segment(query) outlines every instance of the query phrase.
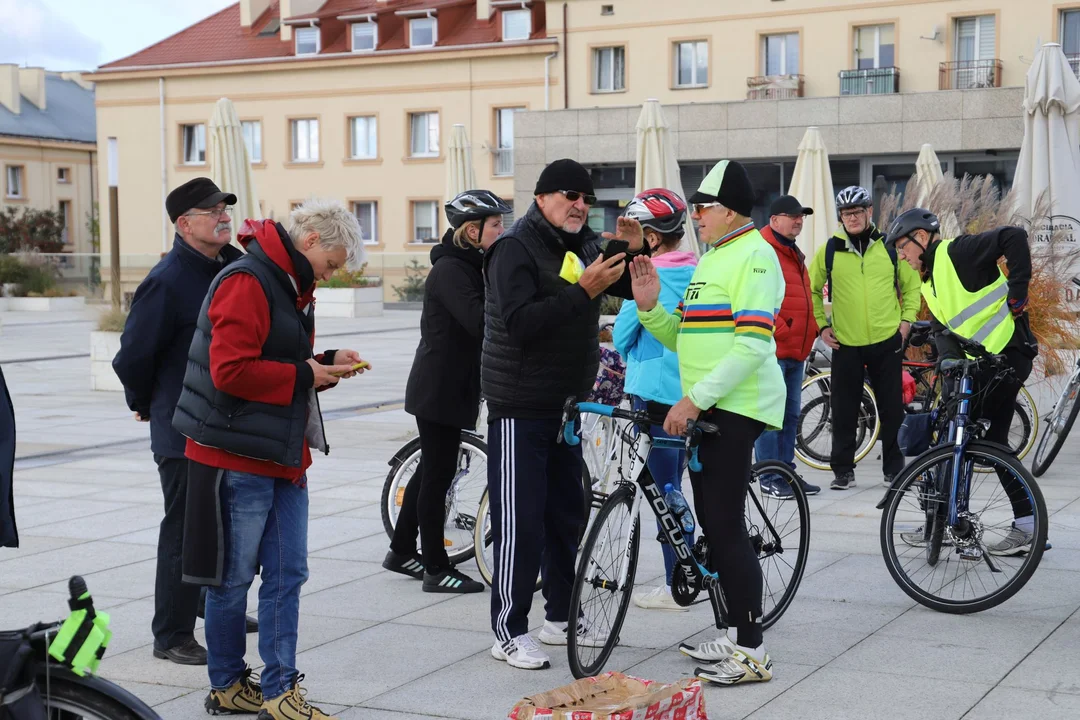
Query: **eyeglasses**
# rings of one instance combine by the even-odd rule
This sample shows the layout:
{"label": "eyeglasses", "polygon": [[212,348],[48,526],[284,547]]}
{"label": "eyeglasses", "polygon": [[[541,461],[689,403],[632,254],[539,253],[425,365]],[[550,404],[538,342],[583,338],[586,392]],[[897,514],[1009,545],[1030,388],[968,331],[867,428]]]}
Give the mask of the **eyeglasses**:
{"label": "eyeglasses", "polygon": [[851,219],[856,218],[862,216],[866,212],[866,208],[857,208],[857,209],[841,211],[840,216],[843,219]]}
{"label": "eyeglasses", "polygon": [[205,215],[210,216],[215,220],[219,220],[223,214],[231,214],[235,206],[226,206],[222,208],[216,208],[207,212],[189,212],[184,214],[187,216],[194,216]]}
{"label": "eyeglasses", "polygon": [[699,215],[705,210],[712,207],[723,207],[721,203],[717,202],[711,202],[707,203],[693,203],[693,213]]}
{"label": "eyeglasses", "polygon": [[592,194],[582,193],[578,191],[566,190],[559,190],[558,192],[564,195],[570,202],[575,202],[579,199],[583,200],[584,204],[591,206],[595,205],[597,201],[597,197]]}
{"label": "eyeglasses", "polygon": [[914,241],[914,238],[909,235],[905,235],[897,240],[895,244],[895,247],[898,252],[902,250],[908,244]]}

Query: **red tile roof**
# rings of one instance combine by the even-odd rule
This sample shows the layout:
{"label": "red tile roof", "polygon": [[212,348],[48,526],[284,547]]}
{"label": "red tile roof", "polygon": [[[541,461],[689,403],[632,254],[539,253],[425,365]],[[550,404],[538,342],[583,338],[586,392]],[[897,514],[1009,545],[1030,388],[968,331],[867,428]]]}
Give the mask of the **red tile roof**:
{"label": "red tile roof", "polygon": [[[321,54],[348,52],[351,48],[348,21],[337,20],[338,16],[371,13],[379,16],[378,50],[394,50],[408,48],[406,30],[408,18],[395,15],[400,10],[432,9],[438,12],[438,47],[499,42],[501,38],[500,11],[494,11],[488,20],[476,19],[475,0],[328,0],[318,11],[289,19],[317,19],[321,37]],[[279,32],[260,37],[258,33],[279,18],[279,2],[274,0],[263,14],[248,29],[240,26],[239,2],[133,55],[102,65],[100,69],[123,69],[162,65],[288,57],[294,54],[294,43],[281,41]],[[546,37],[544,3],[536,2],[532,5],[533,21],[533,39]]]}

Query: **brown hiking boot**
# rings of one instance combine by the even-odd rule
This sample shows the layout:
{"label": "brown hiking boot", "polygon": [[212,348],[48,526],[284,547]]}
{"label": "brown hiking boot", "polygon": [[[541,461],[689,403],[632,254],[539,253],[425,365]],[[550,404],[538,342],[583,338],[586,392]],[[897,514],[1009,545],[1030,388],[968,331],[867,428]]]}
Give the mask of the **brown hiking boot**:
{"label": "brown hiking boot", "polygon": [[304,697],[305,691],[299,686],[305,675],[299,674],[292,689],[274,698],[264,701],[257,720],[337,720],[337,718],[326,714],[320,709],[309,704]]}
{"label": "brown hiking boot", "polygon": [[252,671],[248,667],[233,685],[224,690],[211,690],[204,703],[205,710],[211,715],[252,714],[259,713],[263,705],[263,697],[261,686],[251,679]]}

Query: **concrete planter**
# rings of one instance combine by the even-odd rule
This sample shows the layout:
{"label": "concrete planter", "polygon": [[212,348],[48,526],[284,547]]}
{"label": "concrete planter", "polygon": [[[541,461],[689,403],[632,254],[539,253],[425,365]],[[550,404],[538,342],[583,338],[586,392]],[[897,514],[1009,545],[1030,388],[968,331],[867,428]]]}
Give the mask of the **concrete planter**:
{"label": "concrete planter", "polygon": [[13,311],[47,312],[54,311],[77,311],[85,308],[85,298],[81,296],[72,296],[70,297],[14,297],[6,298],[6,310]]}
{"label": "concrete planter", "polygon": [[123,387],[112,367],[112,361],[120,348],[121,332],[92,331],[90,341],[90,351],[91,389],[97,391],[123,391]]}
{"label": "concrete planter", "polygon": [[348,318],[382,316],[383,312],[383,294],[381,286],[357,288],[317,288],[315,292],[316,312],[319,317],[343,317]]}

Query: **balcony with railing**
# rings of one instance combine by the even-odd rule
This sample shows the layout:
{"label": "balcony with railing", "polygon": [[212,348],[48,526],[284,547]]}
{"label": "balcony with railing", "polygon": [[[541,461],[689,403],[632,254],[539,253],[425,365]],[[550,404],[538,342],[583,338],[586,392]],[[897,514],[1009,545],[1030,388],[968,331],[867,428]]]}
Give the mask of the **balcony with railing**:
{"label": "balcony with railing", "polygon": [[773,99],[787,99],[803,97],[804,89],[804,75],[771,75],[769,76],[755,76],[747,78],[747,100]]}
{"label": "balcony with railing", "polygon": [[1000,59],[941,62],[939,68],[939,90],[993,88],[1001,87],[1002,64]]}
{"label": "balcony with railing", "polygon": [[1067,54],[1066,57],[1074,74],[1080,79],[1080,54]]}
{"label": "balcony with railing", "polygon": [[513,148],[497,148],[492,150],[494,158],[494,170],[493,174],[496,176],[512,176],[514,173],[514,165]]}
{"label": "balcony with railing", "polygon": [[899,92],[900,80],[900,70],[895,67],[883,67],[852,70],[843,70],[839,72],[840,96],[857,95],[895,94]]}

